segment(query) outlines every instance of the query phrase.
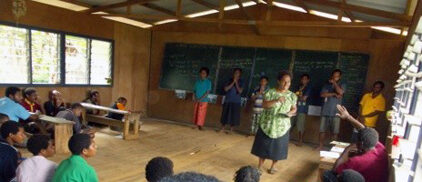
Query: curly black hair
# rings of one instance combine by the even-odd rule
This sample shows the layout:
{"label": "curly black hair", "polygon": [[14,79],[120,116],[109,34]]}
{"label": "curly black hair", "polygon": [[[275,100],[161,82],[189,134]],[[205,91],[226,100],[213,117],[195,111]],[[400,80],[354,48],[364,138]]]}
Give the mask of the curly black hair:
{"label": "curly black hair", "polygon": [[0,114],[0,123],[8,121],[9,119],[8,115],[1,113]]}
{"label": "curly black hair", "polygon": [[205,71],[207,75],[208,76],[209,76],[209,72],[210,72],[209,68],[205,67],[201,67],[199,71],[200,74],[202,71]]}
{"label": "curly black hair", "polygon": [[160,180],[159,182],[220,182],[220,180],[219,180],[213,176],[206,175],[194,172],[185,172],[172,176],[166,177]]}
{"label": "curly black hair", "polygon": [[363,176],[358,172],[354,170],[350,169],[348,169],[341,172],[343,173],[339,175],[339,181],[342,182],[365,182],[365,180]]}
{"label": "curly black hair", "polygon": [[49,141],[51,140],[49,136],[45,135],[34,135],[28,140],[27,145],[28,152],[29,150],[34,156],[39,154],[40,153],[42,149],[47,149],[49,145]]}
{"label": "curly black hair", "polygon": [[68,143],[68,146],[70,150],[73,155],[79,155],[82,153],[83,149],[87,149],[90,147],[91,143],[91,138],[89,134],[74,134],[70,139]]}
{"label": "curly black hair", "polygon": [[1,136],[4,140],[5,139],[11,134],[13,134],[13,135],[18,133],[19,132],[19,128],[21,127],[17,122],[13,121],[7,121],[1,125],[0,130]]}
{"label": "curly black hair", "polygon": [[379,137],[378,133],[375,129],[371,128],[364,128],[359,130],[359,141],[362,142],[362,148],[365,150],[369,150],[376,146],[377,143],[379,139]]}
{"label": "curly black hair", "polygon": [[5,92],[5,96],[8,97],[10,97],[10,95],[14,95],[19,92],[21,91],[21,89],[17,87],[10,87],[6,88]]}
{"label": "curly black hair", "polygon": [[242,167],[237,171],[235,175],[234,182],[259,182],[260,180],[260,174],[257,168],[255,168],[251,166],[245,166],[243,167]]}
{"label": "curly black hair", "polygon": [[374,82],[373,86],[378,85],[380,85],[383,90],[385,86],[384,82],[380,81],[375,81],[377,82]]}
{"label": "curly black hair", "polygon": [[173,162],[169,159],[165,157],[156,157],[152,159],[151,159],[146,166],[145,170],[146,178],[148,182],[157,182],[161,179],[168,176],[172,176],[174,172],[173,171]]}
{"label": "curly black hair", "polygon": [[292,77],[290,72],[283,70],[284,71],[280,71],[278,75],[277,80],[281,80],[283,77],[287,75],[291,78]]}

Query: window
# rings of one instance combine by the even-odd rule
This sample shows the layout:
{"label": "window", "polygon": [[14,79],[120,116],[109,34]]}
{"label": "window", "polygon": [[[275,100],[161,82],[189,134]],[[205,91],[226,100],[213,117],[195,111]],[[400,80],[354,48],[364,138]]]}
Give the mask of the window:
{"label": "window", "polygon": [[26,28],[3,25],[0,24],[0,84],[25,84],[48,85],[111,85],[112,81],[112,59],[113,45],[112,41],[95,39],[93,38],[72,35],[60,32],[45,31],[33,28]]}
{"label": "window", "polygon": [[60,84],[60,35],[55,33],[46,32],[34,30],[31,30],[31,40],[32,70],[32,83],[37,84]]}
{"label": "window", "polygon": [[88,39],[84,38],[66,35],[66,40],[65,63],[66,61],[65,68],[66,72],[65,77],[66,81],[64,82],[67,84],[88,84],[89,63],[88,50]]}
{"label": "window", "polygon": [[106,85],[110,84],[111,76],[111,59],[112,55],[111,50],[112,50],[112,46],[110,42],[96,40],[92,40],[91,45],[91,62],[90,83],[93,85]]}
{"label": "window", "polygon": [[1,67],[0,76],[0,83],[15,84],[26,84],[30,83],[29,66],[29,48],[28,44],[29,40],[28,35],[28,31],[27,29],[11,27],[2,25],[0,25],[0,63]]}

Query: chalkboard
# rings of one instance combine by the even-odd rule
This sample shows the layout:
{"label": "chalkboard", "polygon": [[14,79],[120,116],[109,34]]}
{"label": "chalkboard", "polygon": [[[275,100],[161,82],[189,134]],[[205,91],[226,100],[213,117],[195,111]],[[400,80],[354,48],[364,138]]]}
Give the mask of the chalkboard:
{"label": "chalkboard", "polygon": [[222,50],[221,57],[218,64],[218,81],[216,85],[216,93],[220,95],[225,95],[224,87],[232,77],[233,73],[233,68],[242,68],[242,73],[241,78],[243,81],[243,85],[244,91],[242,92],[242,96],[247,96],[249,88],[250,79],[252,71],[252,67],[254,59],[255,53],[255,48],[230,47],[223,47]]}
{"label": "chalkboard", "polygon": [[328,81],[332,71],[336,68],[338,57],[338,52],[307,51],[295,51],[295,55],[293,71],[293,77],[291,90],[294,91],[298,90],[301,75],[305,73],[309,74],[311,79],[310,84],[312,88],[311,96],[309,97],[309,101],[311,105],[316,105],[320,106],[322,103],[322,99],[320,96],[320,92],[324,84],[326,84]]}
{"label": "chalkboard", "polygon": [[345,81],[347,85],[346,88],[346,92],[343,99],[343,104],[348,107],[349,110],[357,112],[358,110],[359,103],[362,96],[363,90],[365,86],[365,79],[367,74],[367,70],[368,66],[369,56],[364,54],[348,53],[340,53],[339,63],[339,67],[343,72],[342,76],[342,80],[346,80]]}
{"label": "chalkboard", "polygon": [[277,79],[278,73],[282,70],[288,70],[292,59],[292,51],[288,50],[272,49],[268,49],[258,48],[256,51],[254,70],[250,89],[249,96],[253,91],[259,84],[260,78],[262,76],[267,76],[269,79],[269,86],[272,88],[277,86]]}
{"label": "chalkboard", "polygon": [[201,67],[208,67],[210,71],[209,79],[212,81],[216,79],[216,74],[218,58],[220,47],[216,46],[205,45],[195,44],[186,44],[170,43],[166,44],[162,68],[162,72],[160,84],[160,88],[176,89],[187,90],[192,91],[195,82],[199,76],[198,72]]}

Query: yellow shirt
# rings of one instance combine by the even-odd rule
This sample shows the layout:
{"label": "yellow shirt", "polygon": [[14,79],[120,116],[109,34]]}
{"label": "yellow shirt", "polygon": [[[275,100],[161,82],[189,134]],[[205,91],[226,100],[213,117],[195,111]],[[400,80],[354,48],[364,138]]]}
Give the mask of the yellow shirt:
{"label": "yellow shirt", "polygon": [[[360,102],[361,108],[362,108],[361,115],[366,115],[376,111],[385,111],[385,99],[383,95],[381,94],[377,95],[374,99],[372,96],[372,92],[370,93],[368,93],[363,96]],[[378,115],[371,117],[365,117],[365,123],[364,121],[365,126],[370,127],[375,127],[378,117]]]}

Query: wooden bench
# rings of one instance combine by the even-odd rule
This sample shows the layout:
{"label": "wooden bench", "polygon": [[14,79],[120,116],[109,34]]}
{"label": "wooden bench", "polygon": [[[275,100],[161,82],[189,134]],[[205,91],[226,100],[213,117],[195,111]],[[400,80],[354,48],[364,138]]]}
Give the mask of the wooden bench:
{"label": "wooden bench", "polygon": [[66,120],[62,118],[52,117],[44,115],[40,115],[39,119],[42,121],[53,124],[54,126],[55,145],[56,153],[61,154],[66,154],[70,152],[68,146],[68,142],[70,138],[73,134],[73,126],[74,122],[72,121]]}
{"label": "wooden bench", "polygon": [[87,115],[85,110],[83,113],[83,118],[84,122],[90,122],[102,124],[110,126],[120,127],[123,128],[123,139],[128,140],[138,139],[139,137],[140,120],[141,114],[139,113],[131,113],[131,112],[114,109],[107,107],[100,106],[86,103],[81,103],[84,108],[87,109],[93,109],[105,111],[124,115],[123,121],[118,120],[99,115],[88,114]]}

